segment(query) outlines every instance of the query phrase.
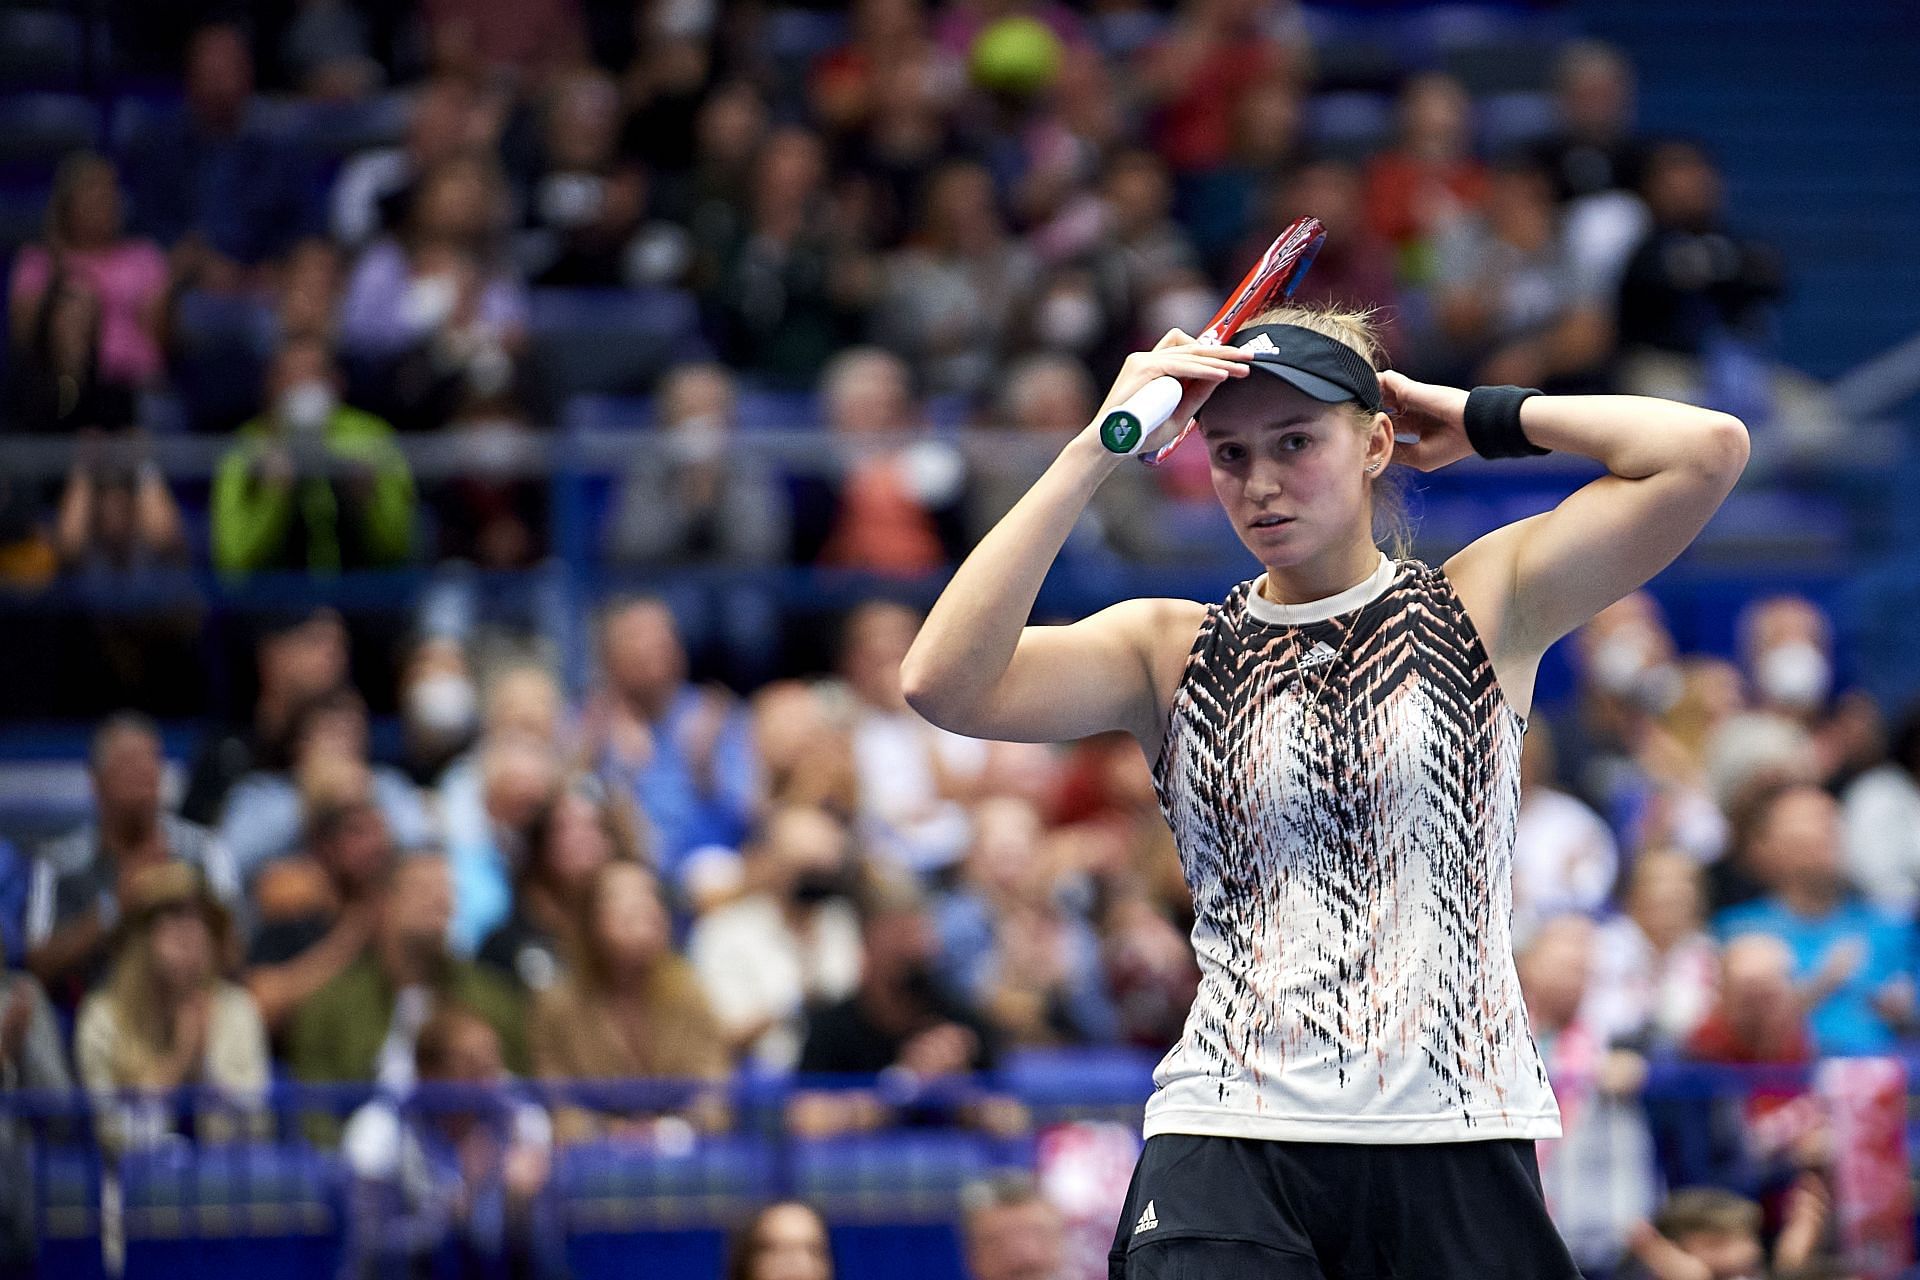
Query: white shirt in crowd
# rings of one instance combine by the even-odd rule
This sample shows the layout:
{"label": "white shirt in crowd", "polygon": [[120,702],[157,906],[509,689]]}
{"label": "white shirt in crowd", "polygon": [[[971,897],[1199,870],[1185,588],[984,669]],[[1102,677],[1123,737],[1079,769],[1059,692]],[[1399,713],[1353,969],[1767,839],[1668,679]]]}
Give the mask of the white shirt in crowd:
{"label": "white shirt in crowd", "polygon": [[758,1065],[771,1071],[789,1071],[799,1062],[807,1004],[835,1002],[851,994],[859,980],[862,952],[859,925],[851,904],[832,898],[813,909],[803,930],[794,929],[772,895],[755,894],[714,910],[697,921],[689,939],[689,955],[716,1016],[729,1035],[736,1035],[771,1018],[771,1025],[752,1042],[748,1056]]}
{"label": "white shirt in crowd", "polygon": [[1864,773],[1849,786],[1843,798],[1846,861],[1853,881],[1877,906],[1908,917],[1920,902],[1920,784],[1903,768],[1888,762]]}
{"label": "white shirt in crowd", "polygon": [[1603,905],[1614,884],[1619,862],[1617,843],[1606,823],[1586,803],[1561,791],[1545,787],[1529,789],[1519,809],[1514,846],[1514,939],[1520,947],[1540,923],[1555,915],[1566,913],[1593,914]]}

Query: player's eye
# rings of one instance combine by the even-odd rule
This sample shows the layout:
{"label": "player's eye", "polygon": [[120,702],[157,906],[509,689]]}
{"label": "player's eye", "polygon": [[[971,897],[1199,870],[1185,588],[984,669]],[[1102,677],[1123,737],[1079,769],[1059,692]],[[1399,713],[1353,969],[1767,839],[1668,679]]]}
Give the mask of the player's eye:
{"label": "player's eye", "polygon": [[1234,465],[1245,457],[1245,449],[1237,443],[1224,443],[1216,446],[1214,453],[1216,461],[1222,465]]}
{"label": "player's eye", "polygon": [[1305,433],[1294,432],[1284,435],[1279,442],[1279,447],[1282,452],[1301,452],[1313,442],[1311,436]]}

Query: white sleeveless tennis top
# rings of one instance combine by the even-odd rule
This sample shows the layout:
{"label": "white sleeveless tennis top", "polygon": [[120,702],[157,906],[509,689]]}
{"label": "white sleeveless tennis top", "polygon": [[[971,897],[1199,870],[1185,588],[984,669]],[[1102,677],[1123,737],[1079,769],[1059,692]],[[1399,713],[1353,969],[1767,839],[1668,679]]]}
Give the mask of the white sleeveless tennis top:
{"label": "white sleeveless tennis top", "polygon": [[1158,1065],[1144,1131],[1303,1141],[1410,1143],[1559,1136],[1559,1113],[1528,1025],[1511,950],[1512,866],[1524,718],[1503,698],[1481,640],[1441,569],[1384,557],[1372,577],[1334,598],[1290,607],[1261,598],[1257,578],[1207,610],[1176,693],[1154,781],[1195,901],[1193,940],[1202,979],[1182,1037]]}

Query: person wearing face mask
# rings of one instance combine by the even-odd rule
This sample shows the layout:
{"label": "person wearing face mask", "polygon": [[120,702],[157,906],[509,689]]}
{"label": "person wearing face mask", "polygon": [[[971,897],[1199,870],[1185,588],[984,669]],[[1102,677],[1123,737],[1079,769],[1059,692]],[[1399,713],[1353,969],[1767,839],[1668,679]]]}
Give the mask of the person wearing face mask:
{"label": "person wearing face mask", "polygon": [[412,781],[423,788],[435,786],[448,766],[472,744],[479,724],[479,698],[464,650],[457,641],[445,636],[427,636],[417,644],[407,658],[401,681],[401,707],[404,743],[402,767]]}
{"label": "person wearing face mask", "polygon": [[[1835,791],[1878,760],[1883,748],[1883,727],[1877,706],[1860,691],[1837,692],[1832,627],[1821,607],[1804,597],[1783,595],[1759,599],[1744,609],[1739,621],[1740,654],[1753,696],[1753,716],[1802,731],[1808,736],[1813,765],[1819,777]],[[1752,732],[1754,719],[1740,716],[1730,724],[1725,734],[1735,738]]]}
{"label": "person wearing face mask", "polygon": [[857,883],[845,822],[820,808],[787,806],[768,815],[747,859],[751,891],[696,921],[687,951],[728,1040],[756,1063],[771,1070],[791,1070],[799,1057],[807,1007],[847,997],[859,979],[861,956],[859,924],[851,900]]}
{"label": "person wearing face mask", "polygon": [[329,349],[319,340],[295,337],[280,347],[267,374],[267,410],[240,428],[235,445],[223,456],[214,480],[212,544],[215,567],[230,575],[276,570],[330,573],[403,564],[411,555],[417,501],[412,474],[386,422],[340,402],[340,381]]}

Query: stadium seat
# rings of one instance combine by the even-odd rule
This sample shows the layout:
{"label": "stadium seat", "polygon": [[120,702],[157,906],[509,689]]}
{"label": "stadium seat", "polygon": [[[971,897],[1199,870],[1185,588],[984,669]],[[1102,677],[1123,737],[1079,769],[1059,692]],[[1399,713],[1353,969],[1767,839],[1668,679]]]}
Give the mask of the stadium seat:
{"label": "stadium seat", "polygon": [[1316,152],[1357,160],[1382,146],[1391,138],[1395,126],[1392,100],[1383,94],[1353,90],[1316,95],[1307,102],[1304,125],[1304,135]]}
{"label": "stadium seat", "polygon": [[561,430],[567,434],[639,431],[653,427],[654,398],[646,395],[618,396],[594,394],[577,394],[567,398],[560,414]]}
{"label": "stadium seat", "polygon": [[531,305],[531,364],[541,387],[556,404],[586,391],[627,395],[650,389],[661,373],[675,364],[708,356],[707,346],[699,331],[697,307],[691,295],[675,290],[549,289],[533,291]]}
{"label": "stadium seat", "polygon": [[0,95],[0,166],[24,179],[50,177],[63,154],[97,146],[101,136],[101,118],[97,107],[85,97],[70,93],[39,92]]}
{"label": "stadium seat", "polygon": [[50,9],[0,8],[0,92],[21,88],[69,89],[79,87],[86,37],[80,20],[71,14]]}
{"label": "stadium seat", "polygon": [[947,1130],[908,1130],[840,1137],[796,1143],[793,1154],[793,1185],[796,1193],[837,1221],[891,1223],[949,1220],[957,1208],[961,1190],[969,1183],[1005,1165],[1031,1166],[1031,1154],[977,1133]]}
{"label": "stadium seat", "polygon": [[1030,1107],[1081,1104],[1091,1106],[1139,1106],[1153,1088],[1152,1073],[1158,1057],[1150,1051],[1128,1048],[1075,1048],[1062,1050],[1028,1049],[1009,1054],[1001,1070],[1007,1087]]}
{"label": "stadium seat", "polygon": [[590,1142],[567,1147],[560,1153],[555,1170],[556,1185],[567,1205],[570,1231],[593,1233],[714,1226],[731,1221],[772,1195],[775,1185],[775,1153],[771,1145],[748,1137],[701,1138],[687,1153],[670,1153],[628,1142]]}
{"label": "stadium seat", "polygon": [[343,1212],[344,1172],[337,1157],[305,1147],[246,1144],[194,1146],[181,1141],[129,1155],[121,1166],[128,1273],[214,1280],[245,1271],[273,1275],[278,1280],[329,1280],[335,1270]]}
{"label": "stadium seat", "polygon": [[1476,122],[1481,152],[1494,157],[1541,142],[1555,131],[1559,124],[1558,108],[1550,94],[1530,91],[1491,94],[1475,103]]}

